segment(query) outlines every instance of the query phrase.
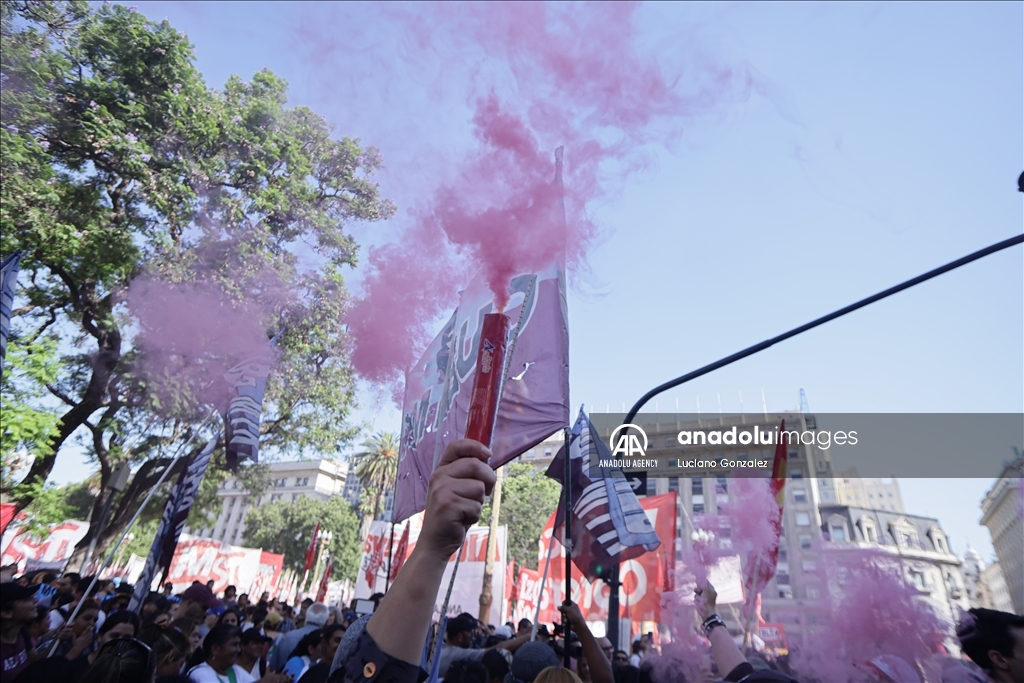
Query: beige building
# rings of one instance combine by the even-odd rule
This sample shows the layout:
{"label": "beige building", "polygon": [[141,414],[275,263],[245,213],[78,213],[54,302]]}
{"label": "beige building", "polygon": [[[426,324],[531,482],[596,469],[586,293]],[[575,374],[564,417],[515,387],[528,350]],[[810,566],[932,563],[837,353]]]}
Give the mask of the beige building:
{"label": "beige building", "polygon": [[241,545],[245,526],[244,521],[246,513],[251,506],[283,501],[290,502],[302,495],[308,495],[325,500],[334,496],[341,496],[345,489],[346,476],[349,466],[347,462],[330,460],[309,460],[307,461],[277,462],[270,463],[270,485],[259,500],[253,500],[237,478],[229,477],[222,485],[218,492],[222,504],[221,511],[213,527],[198,529],[185,528],[186,532],[202,538],[209,538],[233,545]]}
{"label": "beige building", "polygon": [[1024,515],[1022,511],[1024,500],[1021,490],[1024,473],[1024,458],[1018,450],[1016,459],[1006,464],[999,478],[986,495],[981,504],[983,515],[980,523],[989,529],[1000,568],[1010,595],[1014,614],[1024,614]]}
{"label": "beige building", "polygon": [[838,504],[869,508],[894,512],[904,512],[898,481],[894,479],[864,478],[858,476],[855,469],[850,469],[836,477],[836,495]]}
{"label": "beige building", "polygon": [[982,573],[982,579],[987,589],[987,593],[989,597],[989,605],[991,609],[1012,613],[1015,611],[1010,596],[1010,592],[1002,572],[999,562],[996,561],[984,569]]}

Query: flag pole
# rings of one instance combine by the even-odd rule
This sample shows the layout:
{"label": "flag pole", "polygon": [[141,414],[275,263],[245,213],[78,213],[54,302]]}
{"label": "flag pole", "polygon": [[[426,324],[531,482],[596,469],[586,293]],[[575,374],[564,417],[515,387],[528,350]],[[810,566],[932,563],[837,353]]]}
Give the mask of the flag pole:
{"label": "flag pole", "polygon": [[[66,623],[72,623],[94,588],[102,571],[109,565],[119,547],[126,537],[156,492],[163,483],[176,463],[198,434],[201,428],[214,415],[218,413],[215,408],[213,412],[192,434],[186,442],[177,452],[171,461],[163,471],[155,484],[150,489],[146,497],[127,524],[120,537],[114,545],[105,559],[93,576],[91,581],[84,594],[83,599],[79,601]],[[46,658],[52,657],[60,640],[56,638]]]}
{"label": "flag pole", "polygon": [[393,556],[393,546],[395,525],[394,516],[394,500],[392,506],[389,547],[387,571],[385,579],[385,588],[384,593],[386,594],[389,590]]}
{"label": "flag pole", "polygon": [[537,631],[542,600],[555,543],[554,528],[552,526],[552,535],[549,541],[548,551],[536,604],[535,615],[533,622],[531,636],[531,642],[535,640]]}
{"label": "flag pole", "polygon": [[[569,431],[567,427],[563,432],[565,447],[565,490],[564,529],[566,554],[565,563],[565,577],[564,600],[567,602],[571,600],[572,560],[572,477],[571,457],[569,445]],[[568,618],[563,618],[564,656],[564,667],[569,670],[571,666],[571,653],[570,649],[571,637],[571,628]]]}

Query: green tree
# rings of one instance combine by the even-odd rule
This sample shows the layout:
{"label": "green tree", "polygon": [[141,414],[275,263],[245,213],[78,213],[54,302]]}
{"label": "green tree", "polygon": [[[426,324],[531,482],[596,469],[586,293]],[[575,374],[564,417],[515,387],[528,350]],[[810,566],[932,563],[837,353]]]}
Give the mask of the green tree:
{"label": "green tree", "polygon": [[[286,108],[287,83],[265,69],[248,81],[232,76],[222,91],[208,88],[194,65],[192,46],[167,22],[151,22],[133,8],[66,2],[0,2],[0,105],[0,254],[25,249],[8,356],[16,360],[2,378],[4,475],[25,463],[27,472],[18,483],[4,476],[3,494],[23,509],[33,501],[69,443],[78,438],[99,465],[99,485],[90,520],[94,525],[110,492],[106,485],[119,462],[131,459],[135,474],[127,490],[119,496],[99,547],[116,537],[186,439],[203,426],[211,408],[201,386],[172,383],[178,375],[168,372],[171,397],[152,391],[153,378],[139,371],[143,351],[134,342],[139,327],[121,302],[128,286],[142,273],[173,283],[202,281],[241,301],[256,302],[266,313],[259,322],[269,335],[286,328],[278,343],[282,358],[266,389],[260,447],[284,454],[335,453],[357,434],[348,422],[355,387],[342,320],[348,299],[342,272],[356,263],[357,246],[345,227],[353,221],[374,221],[392,216],[395,205],[381,198],[371,176],[383,164],[377,151],[349,138],[336,139],[323,117],[304,107]],[[269,272],[286,285],[285,291],[266,291],[261,278]]]}
{"label": "green tree", "polygon": [[382,432],[373,436],[364,443],[364,451],[353,456],[355,460],[355,474],[359,477],[362,487],[360,502],[360,509],[363,519],[359,537],[362,542],[368,535],[372,521],[380,516],[383,499],[387,491],[393,490],[397,476],[399,451],[397,434],[389,432]]}
{"label": "green tree", "polygon": [[285,556],[285,566],[293,569],[301,576],[305,566],[305,555],[310,539],[319,520],[322,531],[329,531],[333,534],[329,550],[334,558],[333,580],[355,579],[361,556],[361,549],[358,537],[359,520],[348,503],[338,496],[323,500],[303,495],[294,501],[287,503],[280,501],[266,505],[250,507],[245,518],[244,542],[249,547],[259,547]]}
{"label": "green tree", "polygon": [[[544,471],[532,465],[523,463],[511,463],[505,466],[499,523],[508,527],[508,556],[516,561],[516,566],[537,569],[538,565],[538,540],[545,524],[557,506],[561,489],[558,483],[544,475]],[[479,525],[489,525],[491,505],[489,500],[485,504]]]}

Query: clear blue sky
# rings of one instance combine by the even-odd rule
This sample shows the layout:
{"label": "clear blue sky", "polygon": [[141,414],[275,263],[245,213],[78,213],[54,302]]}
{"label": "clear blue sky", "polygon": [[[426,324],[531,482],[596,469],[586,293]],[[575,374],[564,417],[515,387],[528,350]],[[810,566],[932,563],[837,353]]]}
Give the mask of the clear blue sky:
{"label": "clear blue sky", "polygon": [[[679,45],[696,43],[726,62],[748,64],[764,85],[761,93],[691,127],[671,150],[652,150],[653,162],[610,199],[590,209],[603,234],[590,256],[591,278],[569,292],[572,403],[617,410],[662,382],[1022,230],[1024,196],[1014,190],[1024,166],[1024,11],[1021,3],[962,3],[769,3],[652,5],[640,9],[641,48],[658,52],[669,65]],[[770,410],[796,407],[801,386],[815,412],[1019,412],[1024,410],[1024,249],[1016,247],[904,293],[689,384],[659,399],[661,411],[696,408],[735,411],[759,409],[762,388]],[[289,81],[291,104],[308,104],[347,134],[380,147],[389,163],[381,186],[405,207],[427,186],[416,177],[417,160],[443,166],[469,138],[468,114],[458,85],[430,79],[396,53],[386,34],[382,5],[330,6],[326,3],[257,3],[139,2],[139,9],[153,20],[165,17],[190,37],[207,84],[219,88],[231,73],[247,78],[265,65]],[[901,480],[907,511],[939,517],[959,553],[969,542],[990,557],[988,531],[978,526],[979,502],[990,482]],[[367,388],[359,415],[378,429],[399,430],[398,412]],[[351,46],[355,56],[312,52],[298,37],[302,28]],[[401,213],[392,224],[354,230],[364,244],[393,240],[404,220]],[[85,464],[58,470],[70,481],[86,475]]]}

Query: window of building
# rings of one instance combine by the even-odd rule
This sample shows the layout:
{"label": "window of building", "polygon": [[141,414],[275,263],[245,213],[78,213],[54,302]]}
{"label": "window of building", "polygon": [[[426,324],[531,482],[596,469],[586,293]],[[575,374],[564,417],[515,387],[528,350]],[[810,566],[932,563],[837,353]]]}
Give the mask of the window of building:
{"label": "window of building", "polygon": [[831,500],[831,496],[829,492],[827,491],[822,491],[821,494],[821,499],[824,501],[829,501]]}
{"label": "window of building", "polygon": [[272,494],[270,500],[271,503],[275,502],[281,499],[281,494]]}
{"label": "window of building", "polygon": [[807,494],[806,489],[801,488],[793,489],[793,498],[794,502],[801,503],[807,503]]}
{"label": "window of building", "polygon": [[719,492],[724,493],[728,491],[728,482],[727,477],[723,476],[717,476],[716,479],[716,490]]}
{"label": "window of building", "polygon": [[668,492],[679,492],[679,478],[670,478],[668,485]]}
{"label": "window of building", "polygon": [[784,599],[792,599],[793,595],[792,586],[778,586],[778,590],[779,598]]}
{"label": "window of building", "polygon": [[803,549],[810,549],[812,545],[812,537],[809,535],[800,535],[799,537],[800,547]]}
{"label": "window of building", "polygon": [[693,505],[693,514],[705,514],[705,507],[703,503],[698,503]]}
{"label": "window of building", "polygon": [[802,561],[802,568],[805,573],[812,573],[816,571],[816,566],[814,561],[806,559]]}
{"label": "window of building", "polygon": [[803,479],[803,469],[800,467],[794,467],[790,469],[790,475],[792,479]]}
{"label": "window of building", "polygon": [[666,439],[666,441],[665,446],[669,448],[673,447],[677,443],[677,439],[670,437]]}
{"label": "window of building", "polygon": [[877,543],[877,534],[874,523],[871,519],[865,518],[861,520],[861,528],[864,539],[868,542],[873,543]]}
{"label": "window of building", "polygon": [[791,582],[789,572],[779,570],[776,575],[776,584],[779,586],[790,585]]}
{"label": "window of building", "polygon": [[911,582],[914,586],[920,590],[926,590],[926,583],[924,573],[920,571],[912,570],[910,572],[910,578]]}
{"label": "window of building", "polygon": [[797,526],[810,526],[810,517],[809,513],[805,512],[797,512],[795,517]]}
{"label": "window of building", "polygon": [[833,542],[846,542],[847,540],[846,529],[845,524],[833,522],[830,525],[830,537]]}
{"label": "window of building", "polygon": [[788,459],[792,461],[793,460],[795,460],[799,458],[799,451],[795,450],[790,450],[788,454]]}
{"label": "window of building", "polygon": [[869,499],[874,499],[874,495],[873,493],[869,493],[868,496]]}
{"label": "window of building", "polygon": [[694,495],[703,495],[703,479],[696,478],[691,481],[691,493]]}

